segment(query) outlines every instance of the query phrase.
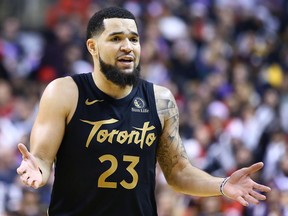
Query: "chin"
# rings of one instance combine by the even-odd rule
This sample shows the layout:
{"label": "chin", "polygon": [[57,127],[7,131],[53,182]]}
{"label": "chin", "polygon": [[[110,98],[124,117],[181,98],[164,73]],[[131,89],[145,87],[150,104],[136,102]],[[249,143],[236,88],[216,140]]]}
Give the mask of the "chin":
{"label": "chin", "polygon": [[120,69],[121,72],[126,74],[133,73],[134,69],[132,68],[128,68],[130,69]]}

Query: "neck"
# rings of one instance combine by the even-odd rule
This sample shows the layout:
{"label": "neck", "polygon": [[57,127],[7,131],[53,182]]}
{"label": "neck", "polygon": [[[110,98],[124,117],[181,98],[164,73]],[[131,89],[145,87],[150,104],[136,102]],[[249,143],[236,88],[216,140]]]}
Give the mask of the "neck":
{"label": "neck", "polygon": [[103,92],[111,97],[116,99],[120,99],[126,97],[132,90],[133,86],[128,85],[124,87],[124,88],[117,85],[106,79],[106,77],[100,72],[98,73],[94,71],[92,74],[92,75],[94,82],[99,89]]}

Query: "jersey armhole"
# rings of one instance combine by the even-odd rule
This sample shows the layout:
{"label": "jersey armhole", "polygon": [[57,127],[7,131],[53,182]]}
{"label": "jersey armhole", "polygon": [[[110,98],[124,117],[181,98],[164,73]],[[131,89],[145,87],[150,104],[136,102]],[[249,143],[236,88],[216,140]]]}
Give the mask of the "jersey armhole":
{"label": "jersey armhole", "polygon": [[77,99],[76,99],[77,101],[75,103],[75,107],[73,107],[73,111],[71,108],[71,113],[69,115],[67,119],[67,125],[68,127],[70,123],[75,117],[75,115],[77,111],[77,109],[79,105],[80,101],[79,102],[80,95],[78,83],[79,81],[77,80],[80,80],[79,76],[71,76],[72,79],[74,83],[76,88],[77,88]]}
{"label": "jersey armhole", "polygon": [[152,91],[151,98],[154,104],[153,109],[155,110],[152,110],[153,117],[156,121],[157,125],[157,130],[159,131],[157,131],[160,135],[162,132],[162,125],[158,114],[155,95],[154,89],[155,90],[153,82],[152,84],[151,82],[149,86],[151,89],[151,93]]}

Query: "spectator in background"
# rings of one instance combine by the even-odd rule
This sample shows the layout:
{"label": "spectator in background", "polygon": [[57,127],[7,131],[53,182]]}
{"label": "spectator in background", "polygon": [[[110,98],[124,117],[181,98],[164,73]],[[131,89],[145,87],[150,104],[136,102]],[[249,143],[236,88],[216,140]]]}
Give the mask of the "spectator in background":
{"label": "spectator in background", "polygon": [[15,17],[10,17],[5,19],[2,25],[0,37],[1,44],[2,50],[2,64],[10,79],[18,77],[21,72],[20,70],[21,66],[21,62],[23,62],[24,56],[23,48],[21,44],[20,43],[20,21]]}
{"label": "spectator in background", "polygon": [[50,35],[49,36],[44,48],[43,56],[40,63],[38,71],[36,70],[34,75],[36,79],[43,83],[47,83],[53,80],[58,77],[61,77],[69,73],[68,70],[71,70],[66,64],[65,54],[68,50],[69,45],[73,43],[75,39],[75,30],[71,24],[69,19],[63,18],[58,20],[56,24],[54,25]]}
{"label": "spectator in background", "polygon": [[0,34],[0,73],[2,77],[13,82],[19,80],[28,78],[35,68],[36,69],[38,67],[41,56],[42,48],[42,39],[39,33],[28,31],[24,31],[21,27],[21,21],[16,17],[6,17],[3,22]]}

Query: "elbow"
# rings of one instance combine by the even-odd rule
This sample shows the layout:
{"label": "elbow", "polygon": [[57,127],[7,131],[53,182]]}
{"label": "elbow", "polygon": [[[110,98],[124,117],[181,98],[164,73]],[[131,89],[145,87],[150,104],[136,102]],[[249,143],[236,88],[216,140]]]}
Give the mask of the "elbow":
{"label": "elbow", "polygon": [[183,164],[178,164],[178,166],[175,166],[169,173],[169,175],[168,176],[166,172],[165,178],[166,177],[167,184],[177,192],[184,193],[186,193],[187,189],[187,188],[191,187],[190,181],[191,181],[191,173],[190,168],[190,164],[188,163],[181,163]]}
{"label": "elbow", "polygon": [[182,185],[180,180],[181,178],[180,176],[182,175],[179,173],[175,173],[173,174],[172,174],[168,177],[166,177],[167,184],[175,191],[178,192],[183,192],[183,188],[180,186]]}

